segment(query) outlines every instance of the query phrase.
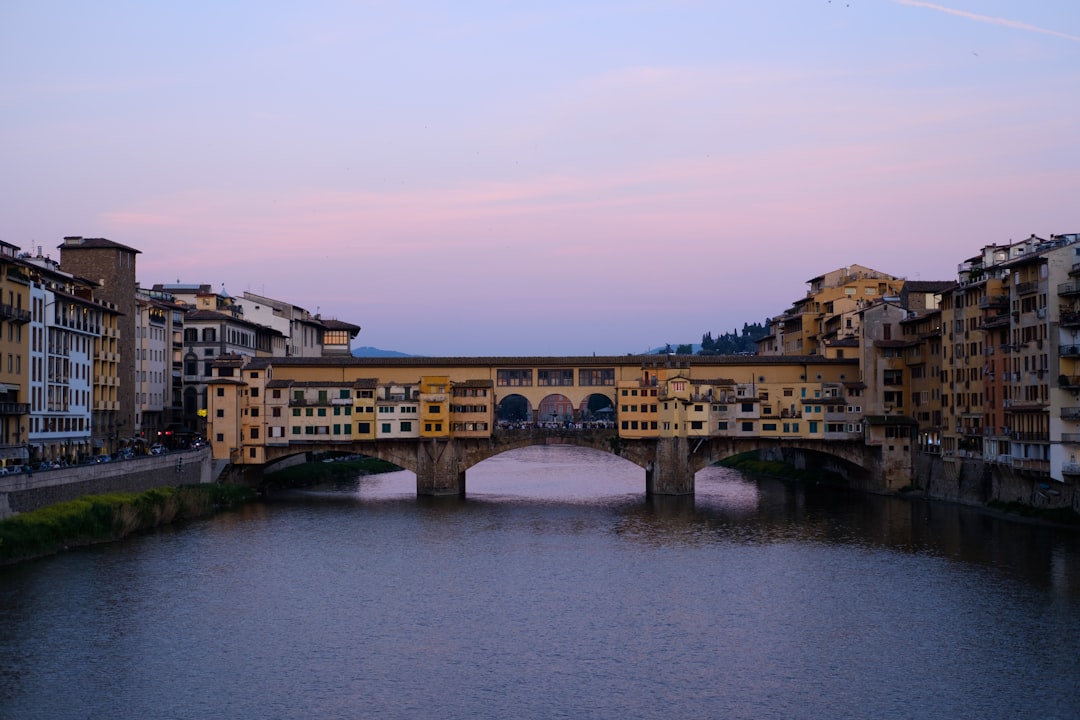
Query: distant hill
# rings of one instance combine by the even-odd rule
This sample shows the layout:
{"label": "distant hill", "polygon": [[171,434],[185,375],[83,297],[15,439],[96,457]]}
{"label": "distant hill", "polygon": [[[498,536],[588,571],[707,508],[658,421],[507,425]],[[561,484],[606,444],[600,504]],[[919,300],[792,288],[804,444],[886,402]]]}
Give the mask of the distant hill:
{"label": "distant hill", "polygon": [[352,349],[352,355],[355,357],[412,357],[411,355],[393,350],[383,350],[378,348],[367,346]]}

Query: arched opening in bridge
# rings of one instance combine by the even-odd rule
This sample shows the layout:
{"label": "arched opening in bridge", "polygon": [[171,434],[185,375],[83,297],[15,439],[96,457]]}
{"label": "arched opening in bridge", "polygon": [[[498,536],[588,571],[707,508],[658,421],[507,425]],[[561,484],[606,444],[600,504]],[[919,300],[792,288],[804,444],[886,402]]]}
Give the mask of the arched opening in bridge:
{"label": "arched opening in bridge", "polygon": [[625,459],[605,451],[572,445],[532,445],[506,451],[477,463],[466,471],[467,498],[488,500],[503,499],[580,503],[642,503],[645,498],[645,470]]}
{"label": "arched opening in bridge", "polygon": [[741,453],[718,461],[717,465],[735,469],[748,476],[756,475],[819,484],[859,487],[865,479],[869,470],[844,459],[823,452],[791,447],[775,447]]}
{"label": "arched opening in bridge", "polygon": [[615,417],[615,408],[611,398],[603,394],[593,393],[584,398],[579,408],[579,415],[582,422],[589,423],[614,423]]}
{"label": "arched opening in bridge", "polygon": [[497,422],[504,425],[509,424],[531,423],[533,418],[531,406],[527,398],[519,394],[511,394],[501,399],[497,405],[495,414]]}
{"label": "arched opening in bridge", "polygon": [[543,398],[539,404],[536,421],[540,425],[546,427],[560,427],[573,422],[573,406],[569,398],[561,394],[552,394]]}

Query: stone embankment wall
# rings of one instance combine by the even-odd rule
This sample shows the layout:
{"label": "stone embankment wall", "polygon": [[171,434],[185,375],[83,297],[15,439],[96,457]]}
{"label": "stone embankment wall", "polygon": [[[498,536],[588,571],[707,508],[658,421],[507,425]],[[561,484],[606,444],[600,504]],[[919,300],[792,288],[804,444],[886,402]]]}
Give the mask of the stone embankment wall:
{"label": "stone embankment wall", "polygon": [[157,456],[142,457],[130,460],[77,466],[46,471],[0,476],[0,519],[56,503],[72,500],[81,496],[121,492],[142,492],[153,488],[210,482],[212,465],[209,447],[195,450],[179,451]]}
{"label": "stone embankment wall", "polygon": [[927,497],[973,505],[985,505],[990,502],[1018,503],[1037,508],[1069,508],[1080,513],[1080,496],[1073,482],[1062,483],[1044,477],[1021,474],[1010,468],[974,460],[960,460],[946,464],[938,455],[917,454],[913,485]]}

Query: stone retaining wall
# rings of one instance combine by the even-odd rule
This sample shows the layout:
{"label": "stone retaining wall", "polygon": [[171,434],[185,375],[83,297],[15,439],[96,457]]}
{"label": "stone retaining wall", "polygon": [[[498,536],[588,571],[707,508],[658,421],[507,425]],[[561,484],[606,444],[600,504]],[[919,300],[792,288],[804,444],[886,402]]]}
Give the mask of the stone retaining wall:
{"label": "stone retaining wall", "polygon": [[141,492],[159,487],[202,483],[211,481],[211,455],[208,447],[195,450],[180,451],[129,460],[78,466],[46,471],[0,476],[0,519],[19,513],[28,512],[38,508],[88,495],[122,492]]}
{"label": "stone retaining wall", "polygon": [[973,459],[963,459],[946,463],[939,456],[919,453],[916,458],[914,486],[923,492],[926,497],[972,505],[985,505],[991,501],[1014,502],[1038,508],[1070,508],[1080,513],[1080,495],[1074,482],[1060,483],[1049,478],[1025,474],[1001,465],[984,463]]}

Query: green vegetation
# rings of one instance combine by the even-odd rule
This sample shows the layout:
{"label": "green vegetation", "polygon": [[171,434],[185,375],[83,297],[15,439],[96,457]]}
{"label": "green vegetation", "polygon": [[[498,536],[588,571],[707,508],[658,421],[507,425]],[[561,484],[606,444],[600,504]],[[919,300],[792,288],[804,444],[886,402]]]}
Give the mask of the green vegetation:
{"label": "green vegetation", "polygon": [[48,506],[0,521],[0,565],[53,553],[69,547],[112,541],[171,522],[189,520],[251,499],[256,495],[252,489],[243,486],[216,484],[158,488],[141,493],[117,493],[89,496]]}
{"label": "green vegetation", "polygon": [[1080,515],[1070,508],[1038,508],[1016,502],[989,501],[988,506],[993,509],[1006,513],[1032,519],[1042,520],[1051,523],[1076,527],[1080,527]]}
{"label": "green vegetation", "polygon": [[714,339],[710,331],[702,337],[700,355],[727,355],[757,352],[757,340],[767,335],[767,329],[765,325],[756,323],[750,324],[744,323],[741,333],[734,331],[720,335]]}
{"label": "green vegetation", "polygon": [[315,485],[347,485],[353,483],[358,476],[396,471],[402,469],[389,462],[375,458],[364,457],[357,459],[311,462],[297,465],[265,475],[265,483],[268,488],[280,489],[309,487]]}
{"label": "green vegetation", "polygon": [[847,485],[846,480],[840,475],[829,471],[800,469],[788,464],[776,461],[761,460],[752,454],[744,454],[728,458],[717,463],[722,466],[732,468],[749,475],[755,475],[780,478],[797,481],[836,485]]}

